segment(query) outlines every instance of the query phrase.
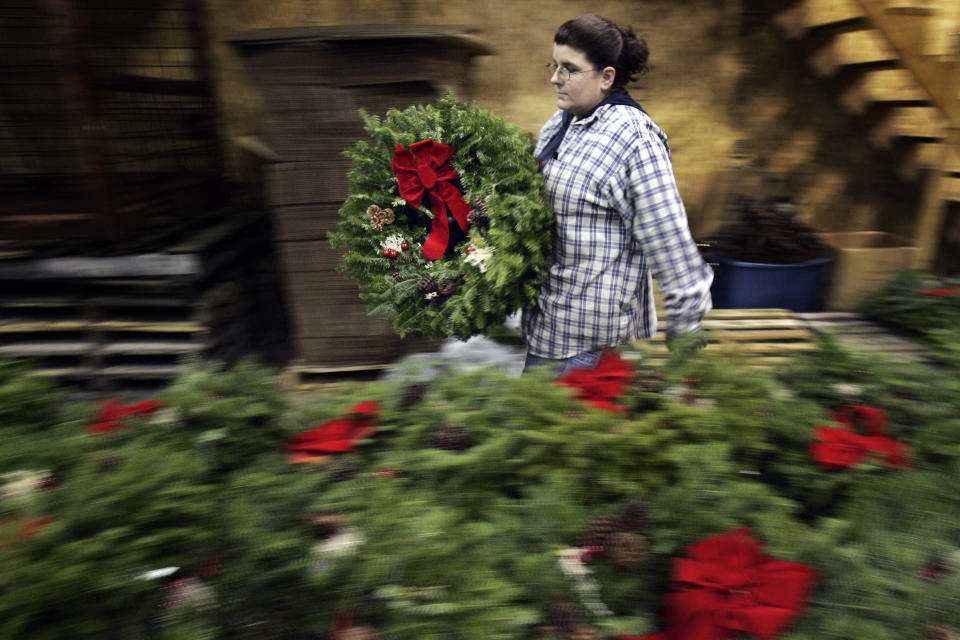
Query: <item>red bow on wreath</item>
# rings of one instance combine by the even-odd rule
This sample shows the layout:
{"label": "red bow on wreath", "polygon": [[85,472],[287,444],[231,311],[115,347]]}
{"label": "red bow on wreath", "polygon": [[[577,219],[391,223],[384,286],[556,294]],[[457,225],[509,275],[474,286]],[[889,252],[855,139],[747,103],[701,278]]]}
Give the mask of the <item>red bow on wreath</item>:
{"label": "red bow on wreath", "polygon": [[393,171],[397,178],[400,194],[411,206],[419,207],[424,200],[433,215],[430,234],[423,247],[423,257],[429,260],[439,260],[446,250],[450,234],[447,216],[450,212],[462,230],[466,232],[469,227],[468,216],[470,208],[454,184],[459,177],[449,162],[455,148],[429,139],[413,143],[408,150],[398,143],[392,162]]}
{"label": "red bow on wreath", "polygon": [[573,369],[554,382],[559,385],[579,389],[575,396],[586,401],[590,406],[615,413],[623,412],[626,408],[612,401],[623,395],[625,387],[634,378],[634,373],[630,366],[613,351],[607,351],[602,354],[595,367],[588,369]]}
{"label": "red bow on wreath", "polygon": [[937,297],[946,297],[960,295],[960,287],[955,287],[951,288],[941,288],[929,290],[924,290],[920,291],[920,294]]}
{"label": "red bow on wreath", "polygon": [[[834,421],[843,427],[832,427],[818,426],[813,429],[813,433],[821,442],[810,444],[810,454],[822,466],[831,470],[840,470],[857,464],[872,453],[882,458],[885,464],[895,467],[909,467],[910,463],[906,451],[906,445],[886,435],[885,427],[887,420],[885,412],[876,408],[861,406],[846,406],[835,410],[833,417]],[[856,430],[859,425],[870,435],[860,435]]]}
{"label": "red bow on wreath", "polygon": [[86,428],[89,433],[111,433],[129,428],[123,420],[128,416],[150,416],[163,406],[163,402],[159,400],[149,400],[125,406],[116,399],[109,399],[101,402],[99,410],[95,418],[96,422]]}
{"label": "red bow on wreath", "polygon": [[724,640],[746,633],[762,640],[768,640],[780,634],[792,620],[800,614],[817,572],[816,568],[764,556],[762,544],[753,539],[749,529],[734,529],[726,534],[708,537],[687,548],[688,558],[674,559],[672,584],[678,591],[666,597],[666,616],[671,625],[666,630],[640,638],[622,635],[617,640]]}
{"label": "red bow on wreath", "polygon": [[359,402],[349,409],[346,415],[327,422],[288,439],[288,459],[292,462],[304,462],[324,459],[322,453],[344,452],[353,450],[357,441],[362,440],[378,429],[379,405],[374,401]]}

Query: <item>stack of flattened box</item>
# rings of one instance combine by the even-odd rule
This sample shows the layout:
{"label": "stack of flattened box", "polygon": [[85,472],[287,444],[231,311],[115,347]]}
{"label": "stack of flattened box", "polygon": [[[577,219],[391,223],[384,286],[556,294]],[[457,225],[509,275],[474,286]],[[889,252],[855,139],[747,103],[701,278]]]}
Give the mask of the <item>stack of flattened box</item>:
{"label": "stack of flattened box", "polygon": [[295,366],[334,370],[387,364],[403,353],[426,347],[424,341],[401,340],[386,321],[369,316],[354,282],[335,270],[342,257],[328,242],[328,234],[337,227],[339,208],[349,193],[347,174],[351,165],[341,152],[365,136],[357,110],[382,115],[389,108],[433,101],[448,90],[461,97],[464,93],[471,58],[492,52],[463,28],[444,25],[335,26],[254,30],[233,36],[230,41],[241,50],[249,76],[262,95],[265,107],[264,131],[255,145],[269,158],[264,177],[266,195],[271,212],[294,339]]}

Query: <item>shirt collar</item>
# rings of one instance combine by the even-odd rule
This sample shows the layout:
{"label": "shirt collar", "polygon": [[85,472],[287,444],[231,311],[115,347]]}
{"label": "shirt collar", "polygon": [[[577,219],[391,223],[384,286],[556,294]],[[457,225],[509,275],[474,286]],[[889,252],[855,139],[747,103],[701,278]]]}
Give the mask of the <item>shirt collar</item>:
{"label": "shirt collar", "polygon": [[608,96],[594,107],[586,114],[582,117],[573,121],[571,124],[587,124],[595,119],[600,108],[606,105],[624,105],[633,107],[643,111],[642,107],[629,95],[625,89],[619,89]]}
{"label": "shirt collar", "polygon": [[597,112],[603,104],[603,102],[595,107],[587,114],[581,118],[572,120],[571,126],[584,126],[594,121],[598,116]]}

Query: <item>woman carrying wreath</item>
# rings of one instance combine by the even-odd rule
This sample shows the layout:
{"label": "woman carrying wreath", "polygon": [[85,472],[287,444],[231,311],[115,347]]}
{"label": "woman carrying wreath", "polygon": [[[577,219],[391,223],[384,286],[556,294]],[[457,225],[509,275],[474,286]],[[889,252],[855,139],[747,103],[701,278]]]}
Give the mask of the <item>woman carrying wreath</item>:
{"label": "woman carrying wreath", "polygon": [[604,350],[637,339],[654,337],[657,323],[651,277],[656,278],[664,297],[668,316],[667,344],[689,343],[699,330],[702,317],[711,307],[712,271],[702,258],[688,228],[685,210],[676,186],[666,135],[628,94],[624,85],[646,70],[649,51],[642,37],[599,16],[588,13],[566,22],[556,31],[550,67],[559,110],[542,127],[536,148],[555,220],[555,234],[549,274],[541,287],[536,306],[525,308],[521,325],[527,348],[526,366],[553,365],[558,376],[570,369],[594,367]]}

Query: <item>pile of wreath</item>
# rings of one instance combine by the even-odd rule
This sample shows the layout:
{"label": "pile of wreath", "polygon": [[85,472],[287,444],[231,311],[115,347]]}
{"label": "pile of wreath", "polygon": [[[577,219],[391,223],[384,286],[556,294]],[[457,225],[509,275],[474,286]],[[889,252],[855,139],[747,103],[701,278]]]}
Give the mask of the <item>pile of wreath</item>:
{"label": "pile of wreath", "polygon": [[432,337],[469,337],[501,324],[513,311],[533,303],[547,271],[553,220],[534,153],[534,137],[474,104],[461,102],[449,95],[432,104],[389,110],[383,119],[361,112],[370,140],[361,140],[344,153],[355,165],[349,174],[350,194],[340,210],[340,224],[330,241],[345,254],[339,269],[358,281],[361,297],[370,304],[370,312],[388,318],[399,335],[416,334]]}

